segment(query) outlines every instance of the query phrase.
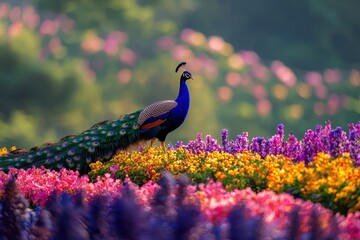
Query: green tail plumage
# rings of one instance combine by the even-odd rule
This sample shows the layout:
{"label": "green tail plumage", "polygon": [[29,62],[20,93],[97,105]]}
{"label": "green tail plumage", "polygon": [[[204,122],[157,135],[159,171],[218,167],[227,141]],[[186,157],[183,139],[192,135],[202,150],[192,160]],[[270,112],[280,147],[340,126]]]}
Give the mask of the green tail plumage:
{"label": "green tail plumage", "polygon": [[88,130],[76,135],[69,136],[62,138],[59,142],[52,144],[45,144],[39,147],[34,147],[28,150],[13,151],[6,155],[0,157],[0,170],[7,171],[11,167],[28,169],[33,166],[38,167],[43,166],[47,168],[56,170],[64,167],[68,169],[77,170],[81,173],[86,173],[89,169],[89,164],[92,162],[110,160],[118,149],[125,149],[131,145],[137,143],[140,139],[140,127],[137,121],[141,110],[131,114],[124,115],[120,119],[104,121],[96,124]]}

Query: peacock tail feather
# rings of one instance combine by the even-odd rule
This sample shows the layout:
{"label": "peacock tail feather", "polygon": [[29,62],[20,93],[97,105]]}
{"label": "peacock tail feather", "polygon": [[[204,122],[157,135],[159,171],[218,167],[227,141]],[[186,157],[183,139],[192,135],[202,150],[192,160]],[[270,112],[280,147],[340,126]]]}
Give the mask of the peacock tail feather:
{"label": "peacock tail feather", "polygon": [[58,170],[64,167],[73,170],[77,170],[81,173],[85,173],[89,171],[89,164],[98,161],[105,161],[111,159],[118,149],[125,149],[134,144],[140,141],[140,126],[138,123],[138,118],[142,110],[133,113],[124,115],[116,120],[109,120],[100,122],[94,125],[89,129],[77,135],[73,135],[62,138],[58,143],[49,143],[34,147],[29,150],[15,150],[4,156],[0,156],[0,170],[8,171],[10,167],[21,168],[27,169],[34,166],[39,167],[43,166],[50,169]]}

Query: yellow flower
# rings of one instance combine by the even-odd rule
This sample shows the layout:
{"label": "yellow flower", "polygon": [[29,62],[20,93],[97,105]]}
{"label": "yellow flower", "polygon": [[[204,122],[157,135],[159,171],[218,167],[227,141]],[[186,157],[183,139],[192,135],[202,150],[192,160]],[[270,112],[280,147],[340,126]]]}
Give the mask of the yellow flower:
{"label": "yellow flower", "polygon": [[5,147],[1,148],[0,149],[0,156],[3,155],[7,154],[8,152],[7,148]]}
{"label": "yellow flower", "polygon": [[98,161],[94,162],[96,163],[92,163],[89,165],[91,169],[91,172],[96,172],[100,170],[104,167],[104,164],[102,162]]}

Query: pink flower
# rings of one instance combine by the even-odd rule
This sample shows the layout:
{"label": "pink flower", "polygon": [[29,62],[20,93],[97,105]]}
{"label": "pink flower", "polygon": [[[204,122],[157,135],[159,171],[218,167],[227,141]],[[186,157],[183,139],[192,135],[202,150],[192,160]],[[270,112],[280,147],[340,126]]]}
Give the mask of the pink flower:
{"label": "pink flower", "polygon": [[116,164],[110,167],[110,172],[115,172],[119,170],[119,168],[118,164]]}

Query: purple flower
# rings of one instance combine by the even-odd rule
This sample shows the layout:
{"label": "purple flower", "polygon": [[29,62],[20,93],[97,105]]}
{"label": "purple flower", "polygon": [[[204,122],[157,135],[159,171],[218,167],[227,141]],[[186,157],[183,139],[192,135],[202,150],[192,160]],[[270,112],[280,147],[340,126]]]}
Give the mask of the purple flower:
{"label": "purple flower", "polygon": [[114,173],[115,172],[119,170],[119,168],[118,164],[116,164],[110,167],[110,172]]}
{"label": "purple flower", "polygon": [[354,160],[355,164],[359,166],[360,164],[360,155],[359,148],[360,130],[360,122],[356,124],[356,126],[353,124],[349,124],[349,132],[348,147],[351,158]]}
{"label": "purple flower", "polygon": [[268,140],[263,137],[254,137],[250,146],[250,150],[255,153],[259,154],[262,158],[265,158],[269,153],[269,144]]}
{"label": "purple flower", "polygon": [[288,136],[288,140],[285,144],[284,142],[284,150],[283,154],[293,160],[295,160],[299,158],[301,154],[302,149],[301,148],[301,144],[293,133],[290,133]]}
{"label": "purple flower", "polygon": [[284,126],[281,122],[281,124],[278,124],[277,129],[277,136],[278,134],[281,139],[285,138],[284,137]]}
{"label": "purple flower", "polygon": [[277,133],[268,140],[269,146],[269,154],[277,155],[278,154],[282,154],[284,151],[283,147],[284,131],[284,126],[283,124],[279,124],[277,128]]}
{"label": "purple flower", "polygon": [[310,129],[306,131],[306,132],[303,139],[302,146],[303,151],[302,151],[301,155],[298,160],[305,161],[306,165],[307,164],[314,159],[313,158],[316,154],[315,144],[314,142],[316,141],[315,132],[312,130]]}
{"label": "purple flower", "polygon": [[237,139],[234,141],[232,151],[231,153],[242,152],[249,149],[249,143],[248,136],[248,132],[244,132],[240,135],[237,135]]}
{"label": "purple flower", "polygon": [[228,129],[222,129],[222,143],[223,149],[225,152],[229,152],[229,144],[228,133]]}
{"label": "purple flower", "polygon": [[221,147],[217,142],[217,140],[212,138],[210,135],[207,135],[206,138],[206,144],[205,151],[209,152],[220,151],[221,151],[222,148]]}
{"label": "purple flower", "polygon": [[343,132],[341,127],[337,127],[336,129],[330,131],[329,137],[330,141],[330,153],[332,157],[336,157],[341,155],[344,151],[344,146],[346,145],[347,139],[345,132]]}
{"label": "purple flower", "polygon": [[183,148],[188,150],[193,153],[198,154],[196,153],[203,152],[205,149],[205,143],[202,139],[202,134],[200,133],[198,133],[196,139],[194,140],[189,141],[188,144],[183,146]]}

